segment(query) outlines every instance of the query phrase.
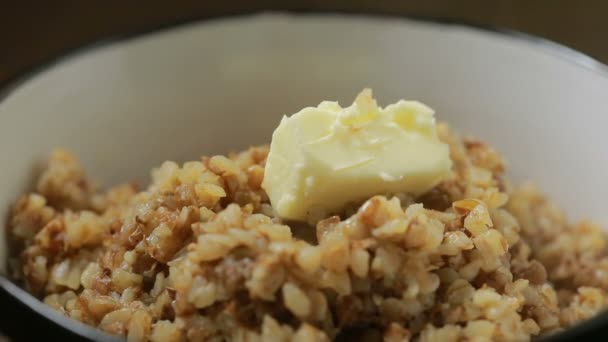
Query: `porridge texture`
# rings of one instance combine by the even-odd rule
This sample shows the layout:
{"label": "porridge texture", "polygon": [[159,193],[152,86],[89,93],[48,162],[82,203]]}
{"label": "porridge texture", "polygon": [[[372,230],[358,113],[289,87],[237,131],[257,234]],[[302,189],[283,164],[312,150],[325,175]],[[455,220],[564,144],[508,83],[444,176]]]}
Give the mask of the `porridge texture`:
{"label": "porridge texture", "polygon": [[180,165],[169,161],[152,171],[152,183],[142,191],[133,183],[102,190],[93,184],[75,158],[66,151],[56,150],[51,156],[33,191],[17,200],[8,223],[15,249],[12,272],[27,290],[67,316],[132,341],[321,341],[358,339],[376,341],[522,341],[559,331],[596,314],[607,306],[608,262],[604,232],[590,222],[569,223],[564,214],[532,186],[512,187],[504,177],[505,165],[500,154],[479,140],[460,137],[442,122],[436,125],[440,140],[449,145],[452,173],[430,191],[416,197],[398,193],[378,195],[321,219],[313,228],[298,227],[277,217],[262,186],[268,148],[264,145],[226,156],[206,157]]}

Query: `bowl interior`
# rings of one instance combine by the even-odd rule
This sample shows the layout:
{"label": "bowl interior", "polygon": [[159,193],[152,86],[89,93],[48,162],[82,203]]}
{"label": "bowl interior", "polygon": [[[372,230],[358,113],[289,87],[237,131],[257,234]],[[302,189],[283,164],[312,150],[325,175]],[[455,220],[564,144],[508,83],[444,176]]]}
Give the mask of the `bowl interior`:
{"label": "bowl interior", "polygon": [[435,109],[440,120],[445,120],[462,132],[487,140],[507,157],[511,177],[519,181],[532,180],[567,209],[572,218],[591,217],[608,224],[608,212],[604,208],[604,196],[608,190],[608,156],[604,151],[608,138],[603,132],[608,123],[608,72],[589,69],[558,56],[537,43],[471,28],[398,19],[357,16],[264,14],[193,24],[92,49],[62,61],[14,88],[0,103],[0,153],[4,167],[0,185],[0,210],[5,217],[7,207],[32,183],[34,167],[55,147],[65,147],[78,155],[93,178],[107,185],[137,179],[144,185],[150,169],[169,159],[183,162],[206,154],[225,153],[268,141],[281,116],[325,100],[338,100],[346,106],[363,87],[372,87],[380,103],[385,105],[402,98],[421,100]]}

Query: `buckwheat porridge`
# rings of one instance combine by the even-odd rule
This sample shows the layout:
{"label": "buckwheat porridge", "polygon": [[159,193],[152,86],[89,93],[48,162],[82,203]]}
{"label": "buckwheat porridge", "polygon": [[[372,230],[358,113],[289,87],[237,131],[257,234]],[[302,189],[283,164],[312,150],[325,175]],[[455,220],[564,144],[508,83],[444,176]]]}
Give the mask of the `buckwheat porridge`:
{"label": "buckwheat porridge", "polygon": [[[339,145],[340,153],[325,159],[313,149],[282,145],[278,128],[270,146],[251,147],[238,153],[205,157],[179,165],[168,160],[152,171],[152,183],[142,189],[131,182],[101,190],[90,180],[76,158],[65,150],[53,151],[34,191],[16,200],[8,225],[16,248],[12,270],[15,278],[30,292],[65,315],[132,341],[320,341],[356,339],[374,341],[523,341],[562,330],[597,314],[607,306],[608,264],[606,237],[601,228],[587,221],[573,223],[532,185],[512,186],[505,177],[505,162],[499,153],[483,141],[457,135],[446,123],[436,123],[421,103],[404,102],[381,109],[365,90],[350,108],[327,102],[298,114],[301,122],[297,131],[322,144],[322,152]],[[310,160],[335,160],[347,156],[360,156],[361,144],[348,145],[337,124],[307,123],[302,120],[329,113],[357,134],[383,115],[396,118],[386,125],[413,139],[393,151],[372,161],[343,168]],[[429,145],[445,152],[446,162],[429,163],[422,171],[411,167],[419,164],[420,137],[428,137]],[[368,129],[369,137],[380,131],[383,138],[394,131]],[[278,155],[271,171],[270,161],[275,150]],[[314,135],[319,126],[324,140]],[[387,172],[383,166],[396,164]],[[360,190],[359,197],[348,197]]]}

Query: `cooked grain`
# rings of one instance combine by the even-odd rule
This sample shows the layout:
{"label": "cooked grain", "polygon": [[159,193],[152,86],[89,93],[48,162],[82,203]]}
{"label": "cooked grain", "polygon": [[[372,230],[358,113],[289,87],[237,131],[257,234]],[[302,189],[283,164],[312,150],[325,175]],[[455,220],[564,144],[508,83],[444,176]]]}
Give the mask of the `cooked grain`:
{"label": "cooked grain", "polygon": [[564,214],[530,185],[512,189],[504,177],[505,166],[500,154],[478,140],[456,136],[444,123],[437,126],[442,140],[450,144],[454,174],[418,200],[404,194],[380,194],[344,212],[325,218],[316,224],[316,237],[275,217],[265,192],[261,188],[267,147],[256,147],[235,155],[207,157],[181,165],[168,161],[152,172],[153,181],[142,193],[131,183],[100,191],[87,178],[81,165],[65,150],[53,153],[34,193],[24,195],[15,204],[9,225],[13,238],[23,246],[18,255],[20,266],[14,271],[27,289],[66,315],[132,341],[290,341],[322,341],[344,336],[390,341],[521,341],[567,328],[598,313],[608,305],[608,262],[605,233],[591,222],[569,223]]}

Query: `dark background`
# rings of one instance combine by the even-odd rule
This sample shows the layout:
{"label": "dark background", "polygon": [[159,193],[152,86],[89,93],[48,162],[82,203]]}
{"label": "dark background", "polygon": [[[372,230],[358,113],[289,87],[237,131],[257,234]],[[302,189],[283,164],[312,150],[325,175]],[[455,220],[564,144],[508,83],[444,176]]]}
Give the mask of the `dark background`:
{"label": "dark background", "polygon": [[579,50],[608,64],[608,0],[569,1],[563,0],[497,0],[493,1],[477,0],[444,0],[408,1],[371,0],[367,1],[356,0],[332,1],[325,0],[299,1],[258,1],[196,0],[160,1],[154,0],[134,1],[124,0],[86,1],[62,0],[9,2],[9,0],[0,0],[0,83],[22,72],[32,66],[48,60],[66,51],[89,42],[111,37],[125,33],[132,33],[182,20],[260,9],[335,9],[355,11],[370,11],[454,19],[482,25],[504,27],[522,31],[551,39]]}

